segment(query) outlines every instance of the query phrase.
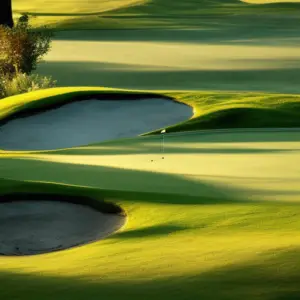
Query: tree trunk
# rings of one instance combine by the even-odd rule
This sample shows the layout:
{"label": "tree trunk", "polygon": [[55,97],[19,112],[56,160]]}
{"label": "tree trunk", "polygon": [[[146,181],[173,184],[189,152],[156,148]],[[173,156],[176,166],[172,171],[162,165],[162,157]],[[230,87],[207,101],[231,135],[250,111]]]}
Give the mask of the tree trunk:
{"label": "tree trunk", "polygon": [[12,0],[0,0],[0,25],[4,25],[9,27],[13,27],[14,23],[13,25],[12,8]]}

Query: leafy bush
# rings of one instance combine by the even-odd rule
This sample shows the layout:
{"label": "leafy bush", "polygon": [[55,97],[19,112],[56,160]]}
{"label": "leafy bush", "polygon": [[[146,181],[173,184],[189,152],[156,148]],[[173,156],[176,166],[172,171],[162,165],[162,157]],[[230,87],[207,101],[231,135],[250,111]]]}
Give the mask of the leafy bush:
{"label": "leafy bush", "polygon": [[50,49],[51,39],[54,34],[50,31],[41,29],[37,31],[32,29],[29,23],[28,15],[24,15],[20,17],[18,22],[15,27],[11,28],[3,26],[0,26],[0,74],[11,79],[17,74],[20,73],[31,74],[32,71],[36,69],[37,64],[41,59]]}
{"label": "leafy bush", "polygon": [[54,87],[57,83],[50,77],[45,77],[37,75],[29,75],[37,68],[37,63],[41,61],[42,57],[50,50],[51,39],[54,34],[50,31],[41,29],[37,31],[32,29],[32,28],[29,24],[29,19],[27,15],[22,15],[19,19],[15,27],[11,28],[0,25],[0,98],[2,98],[18,94],[36,90]]}
{"label": "leafy bush", "polygon": [[17,73],[12,79],[8,76],[1,77],[0,84],[0,98],[4,98],[6,97],[29,92],[37,90],[55,87],[56,81],[49,77],[41,76],[37,74],[28,75],[24,73]]}

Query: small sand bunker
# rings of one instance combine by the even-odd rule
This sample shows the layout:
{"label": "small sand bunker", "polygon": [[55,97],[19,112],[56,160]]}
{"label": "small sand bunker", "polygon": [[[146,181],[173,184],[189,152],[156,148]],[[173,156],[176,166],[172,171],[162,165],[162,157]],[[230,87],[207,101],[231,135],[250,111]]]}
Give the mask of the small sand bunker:
{"label": "small sand bunker", "polygon": [[52,201],[29,201],[20,201],[0,203],[0,254],[5,255],[31,255],[45,253],[65,249],[87,243],[104,238],[122,227],[125,221],[125,217],[115,214],[105,214],[85,205],[75,204],[66,202]]}
{"label": "small sand bunker", "polygon": [[132,137],[154,130],[181,122],[190,118],[193,114],[192,108],[186,105],[173,101],[161,99],[147,99],[143,100],[91,100],[75,102],[67,104],[58,108],[24,118],[15,119],[0,127],[0,149],[13,150],[46,150],[78,146],[114,139]]}

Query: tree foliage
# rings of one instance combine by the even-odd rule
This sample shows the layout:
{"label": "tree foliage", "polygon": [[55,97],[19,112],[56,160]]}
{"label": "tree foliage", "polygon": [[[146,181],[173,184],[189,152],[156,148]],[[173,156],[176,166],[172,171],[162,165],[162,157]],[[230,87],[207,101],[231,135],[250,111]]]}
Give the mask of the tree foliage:
{"label": "tree foliage", "polygon": [[38,62],[40,62],[43,56],[50,50],[51,44],[51,39],[53,35],[52,31],[40,29],[38,30],[33,30],[29,24],[29,20],[27,15],[22,15],[19,19],[16,25],[12,28],[5,26],[0,26],[0,74],[13,78],[16,74],[20,73],[31,74],[32,71],[36,69]]}

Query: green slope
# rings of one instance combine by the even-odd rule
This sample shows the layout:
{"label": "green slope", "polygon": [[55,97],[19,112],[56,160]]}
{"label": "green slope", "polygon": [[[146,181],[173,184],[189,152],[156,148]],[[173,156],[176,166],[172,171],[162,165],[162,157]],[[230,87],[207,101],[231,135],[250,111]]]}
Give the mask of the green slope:
{"label": "green slope", "polygon": [[192,104],[195,108],[195,116],[190,120],[181,124],[175,125],[169,128],[169,132],[184,131],[188,131],[202,129],[242,128],[294,127],[300,127],[300,98],[298,95],[239,93],[229,93],[204,92],[192,94],[188,93],[171,93],[166,95],[176,95],[175,97],[181,101]]}

